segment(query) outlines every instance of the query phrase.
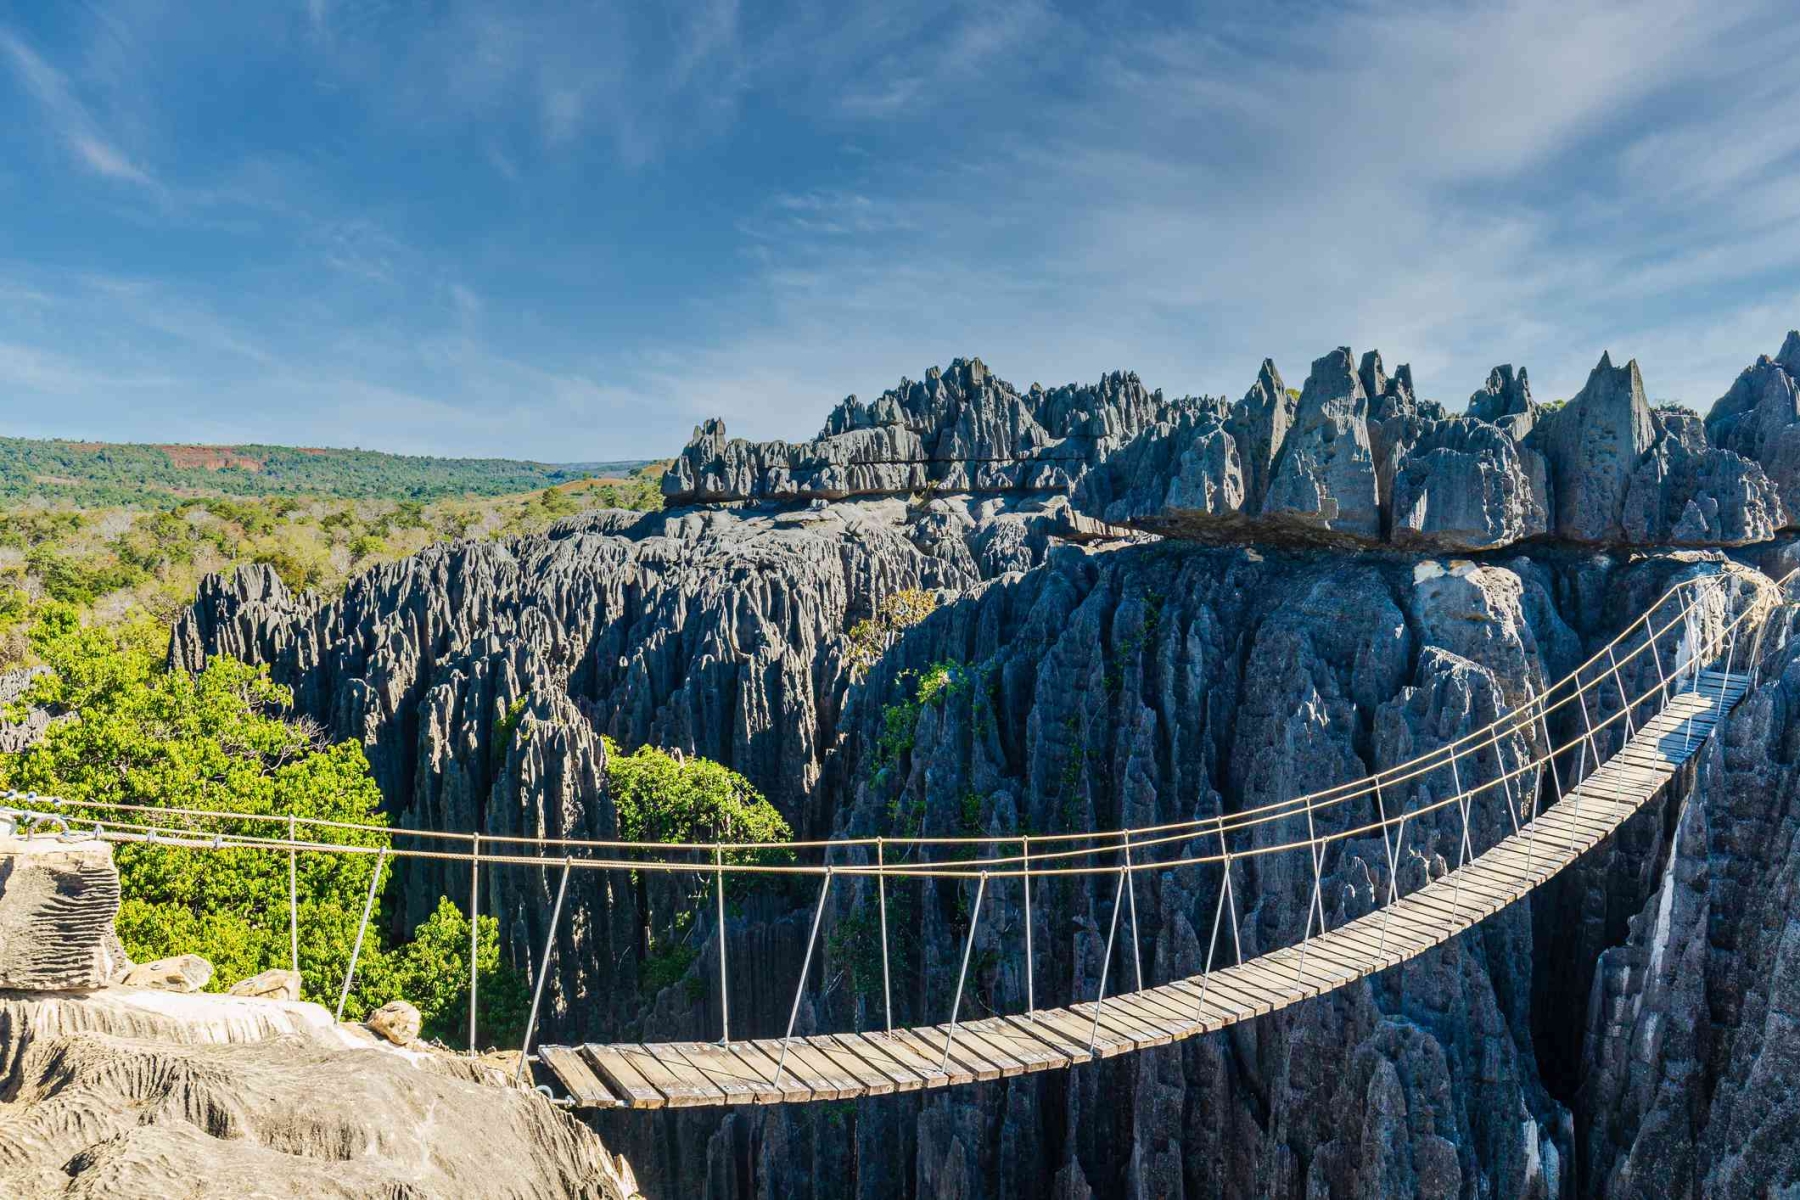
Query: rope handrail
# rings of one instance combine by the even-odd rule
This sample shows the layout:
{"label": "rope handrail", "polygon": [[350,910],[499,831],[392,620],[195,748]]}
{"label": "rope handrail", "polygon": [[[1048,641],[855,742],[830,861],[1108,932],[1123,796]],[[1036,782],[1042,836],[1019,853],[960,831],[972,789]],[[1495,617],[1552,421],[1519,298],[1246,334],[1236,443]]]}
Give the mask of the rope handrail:
{"label": "rope handrail", "polygon": [[[1628,709],[1622,708],[1556,749],[1450,796],[1348,829],[1328,832],[1308,839],[1175,859],[1075,867],[1034,867],[1018,870],[994,870],[1022,860],[1018,856],[931,863],[890,862],[880,866],[865,864],[739,863],[723,865],[724,873],[813,876],[836,875],[970,879],[985,874],[995,879],[1098,875],[1179,869],[1259,857],[1340,841],[1402,826],[1545,767],[1551,759],[1588,743],[1592,735],[1623,721]],[[582,869],[714,874],[722,869],[717,865],[614,858],[418,850],[374,845],[318,842],[217,832],[188,827],[114,821],[96,832],[104,840],[195,849],[260,849],[504,865],[571,865]],[[1194,839],[1189,834],[1131,841],[1130,850]],[[1635,698],[1633,708],[1665,688],[1660,684]],[[239,814],[201,810],[208,817],[231,820]],[[1112,852],[1112,847],[1061,853],[1098,854]],[[1016,835],[979,840],[1002,842],[1019,840]],[[1032,855],[1031,861],[1056,858],[1057,854]],[[85,833],[73,828],[62,838]],[[1268,817],[1262,823],[1301,813]]]}
{"label": "rope handrail", "polygon": [[[1533,699],[1474,732],[1371,775],[1313,793],[1231,813],[1187,821],[1115,830],[1037,835],[1020,834],[826,839],[796,842],[681,843],[535,837],[428,830],[272,814],[114,803],[7,792],[5,798],[80,808],[297,825],[387,836],[519,845],[567,852],[577,849],[622,850],[662,856],[671,852],[828,849],[884,844],[993,846],[1030,839],[1038,844],[1087,838],[1117,843],[1032,854],[993,856],[948,863],[886,862],[882,873],[927,877],[972,877],[985,868],[999,877],[1018,877],[1022,872],[992,870],[1032,860],[1040,862],[1118,853],[1127,842],[1141,848],[1235,833],[1370,796],[1380,783],[1403,784],[1435,772],[1480,752],[1502,732],[1514,733],[1583,698],[1655,645],[1657,638],[1685,622],[1709,591],[1700,591],[1669,621],[1595,679],[1582,684],[1579,676],[1651,619],[1656,610],[1685,589],[1721,588],[1726,580],[1750,582],[1757,592],[1756,600],[1704,642],[1709,649],[1761,611],[1770,588],[1780,597],[1800,568],[1772,583],[1754,572],[1710,574],[1679,581],[1603,648]],[[1653,695],[1666,683],[1625,704],[1609,718],[1546,754],[1469,791],[1472,795],[1520,776],[1585,743]],[[389,846],[392,856],[452,861],[507,862],[556,861],[540,855],[508,855],[410,850]],[[1310,840],[1219,854],[1134,864],[1133,871],[1250,857],[1316,843]],[[599,868],[685,872],[714,869],[703,864],[642,859],[578,858]],[[728,863],[724,872],[754,874],[822,874],[824,867],[804,864]],[[228,844],[330,852],[339,844],[232,835]],[[1354,830],[1325,835],[1324,841],[1397,826],[1445,806],[1407,810]],[[1039,867],[1032,875],[1107,873],[1119,869],[1111,864],[1076,868]],[[867,865],[843,864],[836,869],[845,874],[875,874]],[[217,836],[204,831],[176,827],[169,831],[204,840]],[[168,828],[114,821],[116,829]],[[1566,683],[1575,685],[1560,700],[1549,701]],[[1701,660],[1698,647],[1690,661]]]}

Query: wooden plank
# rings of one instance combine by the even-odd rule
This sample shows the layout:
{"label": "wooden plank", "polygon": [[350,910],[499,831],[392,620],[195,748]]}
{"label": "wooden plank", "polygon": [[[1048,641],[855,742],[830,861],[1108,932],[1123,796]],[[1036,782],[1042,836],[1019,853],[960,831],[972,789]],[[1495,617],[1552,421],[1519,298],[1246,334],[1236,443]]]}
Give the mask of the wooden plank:
{"label": "wooden plank", "polygon": [[1091,1034],[1093,1016],[1084,1018],[1068,1009],[1039,1010],[1037,1023],[1050,1026],[1061,1036],[1068,1039],[1086,1051],[1092,1038],[1092,1057],[1105,1058],[1140,1048],[1135,1042],[1122,1039],[1103,1026]]}
{"label": "wooden plank", "polygon": [[1375,954],[1372,945],[1366,946],[1353,933],[1350,925],[1346,924],[1315,940],[1314,947],[1318,954],[1354,972],[1352,980],[1362,978],[1378,970],[1385,965],[1386,954]]}
{"label": "wooden plank", "polygon": [[[1140,1049],[1169,1044],[1176,1038],[1177,1032],[1172,1022],[1166,1022],[1159,1015],[1141,1010],[1121,1001],[1131,993],[1121,993],[1115,996],[1109,996],[1098,1009],[1101,1026],[1137,1044]],[[1080,1018],[1092,1020],[1096,1012],[1096,1006],[1090,1002],[1082,1002],[1069,1007]]]}
{"label": "wooden plank", "polygon": [[614,1046],[588,1043],[580,1046],[580,1052],[589,1066],[628,1107],[653,1109],[665,1107],[667,1097],[649,1081]]}
{"label": "wooden plank", "polygon": [[1252,1016],[1262,1015],[1274,1010],[1280,1003],[1279,998],[1270,994],[1266,989],[1255,984],[1243,974],[1244,969],[1242,964],[1213,971],[1210,986],[1213,990],[1223,993],[1243,1008]]}
{"label": "wooden plank", "polygon": [[[855,1055],[869,1068],[882,1074],[890,1085],[890,1091],[904,1092],[922,1089],[926,1082],[925,1077],[901,1064],[877,1045],[865,1041],[860,1033],[829,1035],[838,1048],[845,1054]],[[835,1050],[834,1057],[843,1058]]]}
{"label": "wooden plank", "polygon": [[790,1080],[807,1089],[812,1100],[831,1100],[840,1098],[839,1089],[819,1072],[803,1057],[796,1055],[794,1048],[800,1041],[796,1038],[786,1046],[787,1053],[783,1055],[784,1045],[782,1039],[759,1039],[750,1043],[734,1043],[734,1047],[751,1046],[767,1061],[771,1084],[778,1083],[785,1087]]}
{"label": "wooden plank", "polygon": [[744,1067],[747,1076],[755,1080],[753,1098],[757,1104],[805,1102],[814,1099],[814,1092],[790,1070],[781,1072],[781,1078],[777,1081],[777,1063],[767,1055],[761,1045],[755,1042],[732,1042],[729,1047],[733,1055]]}
{"label": "wooden plank", "polygon": [[1045,1021],[1013,1016],[1001,1020],[1022,1036],[1029,1036],[1044,1044],[1051,1052],[1065,1057],[1071,1065],[1090,1061],[1094,1056],[1089,1052],[1085,1041],[1073,1039],[1056,1027]]}
{"label": "wooden plank", "polygon": [[1174,1011],[1166,1008],[1154,997],[1141,990],[1121,994],[1108,1000],[1109,1006],[1117,1003],[1121,1012],[1146,1028],[1156,1028],[1167,1034],[1172,1042],[1189,1035],[1198,1025],[1190,1012]]}
{"label": "wooden plank", "polygon": [[1273,970],[1262,961],[1267,955],[1246,962],[1241,969],[1241,977],[1247,985],[1254,986],[1265,992],[1275,1007],[1285,1007],[1302,999],[1306,999],[1319,994],[1323,989],[1309,982],[1293,979],[1291,971],[1285,974]]}
{"label": "wooden plank", "polygon": [[1367,966],[1366,974],[1375,973],[1404,959],[1407,949],[1414,944],[1409,933],[1398,935],[1391,922],[1384,940],[1378,923],[1375,927],[1364,926],[1360,920],[1335,929],[1330,936],[1333,953],[1352,955]]}
{"label": "wooden plank", "polygon": [[977,1080],[986,1081],[1023,1073],[1023,1066],[969,1030],[966,1023],[959,1022],[953,1032],[948,1024],[933,1027],[923,1033],[926,1038],[943,1046],[946,1038],[953,1038],[950,1042],[952,1056],[961,1057],[977,1068]]}
{"label": "wooden plank", "polygon": [[1255,960],[1275,977],[1286,980],[1289,991],[1298,998],[1302,989],[1310,989],[1312,995],[1322,995],[1361,977],[1323,958],[1317,951],[1317,939],[1310,939],[1304,949],[1298,944],[1282,947]]}
{"label": "wooden plank", "polygon": [[671,1052],[666,1059],[650,1046],[634,1044],[613,1046],[616,1052],[627,1059],[640,1076],[665,1095],[668,1107],[691,1107],[725,1103],[727,1097],[690,1066],[680,1054]]}
{"label": "wooden plank", "polygon": [[[862,1039],[920,1077],[926,1087],[942,1086],[950,1079],[940,1068],[941,1055],[928,1055],[920,1049],[921,1044],[902,1035],[909,1031],[897,1030],[892,1034],[873,1031],[860,1035]],[[960,1069],[958,1064],[952,1063],[952,1069]]]}
{"label": "wooden plank", "polygon": [[1069,1065],[1070,1056],[1052,1048],[1042,1040],[1015,1028],[1004,1019],[995,1017],[970,1023],[988,1043],[1002,1048],[1029,1073]]}
{"label": "wooden plank", "polygon": [[811,1035],[807,1040],[809,1048],[829,1061],[860,1085],[859,1095],[889,1095],[897,1091],[897,1085],[887,1072],[866,1061],[863,1056],[845,1046],[832,1034]]}
{"label": "wooden plank", "polygon": [[664,1050],[677,1054],[725,1096],[728,1103],[738,1105],[756,1103],[758,1092],[757,1082],[740,1059],[722,1046],[698,1043],[676,1043],[655,1047],[659,1057],[667,1063],[668,1057]]}
{"label": "wooden plank", "polygon": [[797,1061],[803,1065],[812,1079],[817,1080],[833,1093],[831,1099],[851,1099],[863,1094],[863,1085],[859,1079],[837,1063],[830,1055],[804,1038],[795,1037],[788,1047],[788,1063],[791,1067]]}
{"label": "wooden plank", "polygon": [[915,1029],[896,1029],[889,1037],[902,1044],[913,1054],[929,1064],[930,1069],[945,1083],[964,1084],[978,1081],[980,1068],[975,1064],[980,1061],[966,1054],[958,1055],[953,1045],[948,1065],[944,1065],[944,1042],[940,1039],[934,1045]]}
{"label": "wooden plank", "polygon": [[1309,956],[1316,954],[1323,962],[1333,964],[1346,973],[1346,982],[1352,982],[1369,974],[1378,965],[1371,956],[1342,935],[1348,927],[1347,923],[1312,939]]}
{"label": "wooden plank", "polygon": [[1204,1003],[1205,1023],[1209,1031],[1253,1017],[1254,1012],[1215,986],[1217,974],[1211,977],[1193,976],[1174,981],[1164,987],[1192,1007]]}
{"label": "wooden plank", "polygon": [[578,1107],[601,1109],[619,1107],[624,1103],[609,1090],[601,1079],[590,1069],[577,1050],[571,1047],[539,1045],[538,1058],[560,1081]]}

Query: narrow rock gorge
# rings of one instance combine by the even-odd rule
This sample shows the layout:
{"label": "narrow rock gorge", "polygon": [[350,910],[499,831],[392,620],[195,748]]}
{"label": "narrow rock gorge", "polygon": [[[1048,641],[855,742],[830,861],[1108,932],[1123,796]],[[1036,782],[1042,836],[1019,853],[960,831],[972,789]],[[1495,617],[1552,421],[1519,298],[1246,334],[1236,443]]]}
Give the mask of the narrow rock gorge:
{"label": "narrow rock gorge", "polygon": [[[573,517],[541,537],[437,547],[358,577],[341,596],[294,595],[267,569],[209,580],[171,637],[171,661],[190,668],[219,653],[263,663],[333,735],[364,744],[395,822],[411,828],[614,838],[602,738],[682,749],[742,771],[803,836],[1048,833],[1174,822],[1238,810],[1365,775],[1477,729],[1563,675],[1681,578],[1731,571],[1782,575],[1800,561],[1800,333],[1699,415],[1650,405],[1638,366],[1604,357],[1567,404],[1539,404],[1525,368],[1497,367],[1459,414],[1417,395],[1410,370],[1342,347],[1316,360],[1297,390],[1267,361],[1242,398],[1164,397],[1127,372],[1087,385],[1017,391],[974,358],[834,409],[810,442],[744,443],[709,420],[666,474],[664,511]],[[943,1092],[817,1105],[594,1116],[651,1196],[759,1197],[1751,1196],[1800,1186],[1800,1101],[1791,1090],[1800,930],[1790,919],[1800,876],[1800,667],[1780,656],[1682,788],[1526,901],[1407,965],[1225,1033],[1079,1068]],[[688,978],[650,993],[640,975],[633,890],[590,878],[572,890],[546,994],[548,1041],[716,1038],[717,928],[705,910]],[[786,1023],[816,893],[769,886],[735,904],[727,927],[733,1033],[778,1034]],[[927,882],[891,899],[895,1020],[946,1020],[973,896]],[[829,902],[799,1029],[878,1028],[884,1015],[868,952],[872,888],[842,887]],[[1042,888],[1031,911],[1039,1004],[1093,996],[1114,893],[1070,881]],[[1219,877],[1171,868],[1142,875],[1135,898],[1144,976],[1162,980],[1202,968]],[[967,1002],[975,1013],[1025,1008],[1021,896],[1003,885],[987,896]],[[1300,939],[1312,872],[1288,855],[1248,867],[1241,934],[1246,954]],[[480,891],[521,968],[540,955],[555,881],[534,870],[493,868]],[[932,591],[940,606],[859,679],[848,669],[847,631],[899,589]],[[1324,906],[1332,922],[1370,910],[1381,843],[1370,837],[1328,861]],[[415,863],[401,871],[396,921],[416,924],[441,892],[466,904],[467,878]],[[1457,854],[1448,813],[1412,832],[1401,871],[1423,879]],[[914,699],[919,676],[940,669],[948,683],[929,704]],[[1349,808],[1330,818],[1352,829],[1375,815]],[[1448,785],[1428,777],[1414,783],[1421,803]],[[1488,770],[1530,748],[1497,744]]]}

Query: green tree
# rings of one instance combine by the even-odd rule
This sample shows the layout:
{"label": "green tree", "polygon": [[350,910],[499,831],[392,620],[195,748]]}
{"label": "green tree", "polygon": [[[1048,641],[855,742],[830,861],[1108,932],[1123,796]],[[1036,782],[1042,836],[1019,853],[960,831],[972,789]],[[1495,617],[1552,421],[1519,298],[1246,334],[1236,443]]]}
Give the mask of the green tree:
{"label": "green tree", "polygon": [[[627,840],[682,843],[735,842],[781,842],[791,839],[791,829],[776,809],[741,775],[705,758],[681,756],[647,745],[626,756],[612,740],[606,739],[608,789],[617,813],[621,835]],[[693,916],[708,892],[705,880],[688,873],[634,871],[633,882],[639,916],[637,955],[644,987],[649,991],[679,980],[698,955],[689,942],[697,926]],[[788,852],[777,847],[725,853],[725,863],[773,863],[787,860]],[[745,886],[742,875],[729,880],[728,890],[742,890]]]}
{"label": "green tree", "polygon": [[[212,814],[243,813],[381,826],[380,797],[360,744],[325,744],[307,724],[285,720],[292,696],[260,669],[220,656],[195,675],[163,669],[158,651],[161,627],[146,619],[105,630],[84,625],[70,606],[46,605],[31,633],[35,651],[51,671],[34,685],[25,700],[71,717],[53,724],[43,740],[18,755],[0,755],[0,785],[99,805],[66,810],[81,825],[95,820],[118,832],[151,827],[201,842],[216,835],[281,836],[286,824]],[[139,961],[192,951],[213,962],[215,991],[268,968],[289,965],[288,856],[280,851],[127,843],[115,850],[124,897],[117,928],[128,952]],[[390,841],[384,830],[301,826],[301,840],[359,848],[360,853],[299,853],[296,859],[300,952],[305,998],[335,1006],[379,850]],[[430,1028],[454,1035],[463,1029],[449,1007],[466,1004],[468,922],[446,899],[409,942],[395,947],[385,943],[386,920],[372,920],[346,1016],[358,1017],[393,998],[418,1004]],[[495,1038],[512,1034],[525,991],[523,982],[500,962],[497,924],[484,917],[477,957],[486,1004],[482,1028]],[[139,807],[195,810],[190,814],[138,811]],[[382,890],[393,872],[391,861],[382,864]]]}

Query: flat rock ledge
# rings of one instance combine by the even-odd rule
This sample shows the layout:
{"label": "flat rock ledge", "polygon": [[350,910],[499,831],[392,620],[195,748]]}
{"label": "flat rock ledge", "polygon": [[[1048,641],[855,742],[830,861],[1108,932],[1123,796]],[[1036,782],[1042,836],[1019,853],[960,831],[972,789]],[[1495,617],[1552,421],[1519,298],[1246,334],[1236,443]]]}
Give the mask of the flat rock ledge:
{"label": "flat rock ledge", "polygon": [[[583,1200],[628,1200],[639,1195],[629,1164],[610,1153],[593,1131],[533,1090],[513,1085],[510,1071],[491,1057],[472,1059],[418,1046],[399,1047],[310,1003],[258,995],[207,994],[93,983],[122,966],[97,956],[113,934],[119,886],[107,845],[36,837],[0,841],[0,931],[0,965],[15,973],[0,976],[0,1196],[21,1200],[123,1196],[380,1198],[577,1197]],[[82,905],[69,900],[91,892],[102,900]],[[16,986],[47,977],[53,988]]]}

